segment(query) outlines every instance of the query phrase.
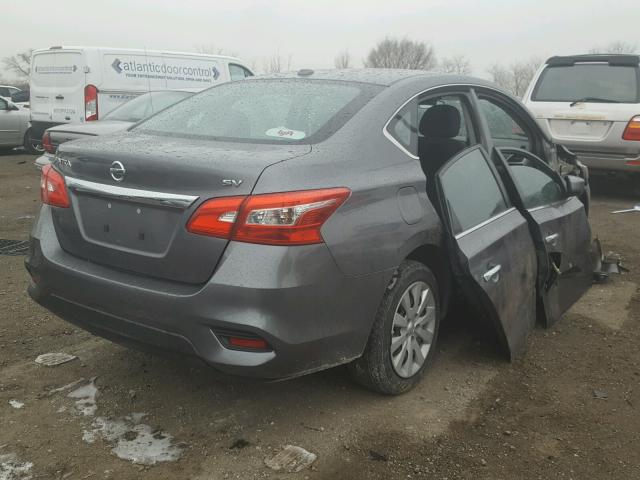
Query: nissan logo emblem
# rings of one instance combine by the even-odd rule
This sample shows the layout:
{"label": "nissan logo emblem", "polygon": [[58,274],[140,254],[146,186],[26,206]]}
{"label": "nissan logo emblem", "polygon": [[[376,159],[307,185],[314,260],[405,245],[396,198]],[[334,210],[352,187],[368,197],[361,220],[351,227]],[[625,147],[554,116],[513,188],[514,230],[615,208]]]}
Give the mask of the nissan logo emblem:
{"label": "nissan logo emblem", "polygon": [[119,182],[124,179],[126,173],[126,169],[122,163],[118,161],[114,161],[111,165],[109,171],[111,176],[115,181]]}

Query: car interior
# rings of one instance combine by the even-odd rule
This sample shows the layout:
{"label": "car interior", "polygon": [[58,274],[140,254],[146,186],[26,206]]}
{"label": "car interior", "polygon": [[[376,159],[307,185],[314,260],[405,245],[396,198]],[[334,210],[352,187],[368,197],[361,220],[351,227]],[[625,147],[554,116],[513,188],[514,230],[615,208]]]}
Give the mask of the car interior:
{"label": "car interior", "polygon": [[435,199],[435,187],[434,180],[436,172],[449,160],[465,149],[474,144],[471,140],[467,130],[467,125],[462,98],[456,95],[445,96],[428,98],[418,103],[418,155],[422,169],[427,179],[427,192],[430,198]]}

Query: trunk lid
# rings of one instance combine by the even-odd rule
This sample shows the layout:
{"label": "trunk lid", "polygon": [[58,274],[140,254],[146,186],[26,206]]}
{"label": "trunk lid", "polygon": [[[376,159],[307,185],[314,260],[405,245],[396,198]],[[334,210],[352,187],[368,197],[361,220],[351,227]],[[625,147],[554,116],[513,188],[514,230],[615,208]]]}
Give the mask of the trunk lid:
{"label": "trunk lid", "polygon": [[[203,283],[210,277],[228,242],[224,239],[191,234],[184,228],[191,215],[203,201],[216,197],[250,194],[263,170],[272,164],[306,154],[311,150],[309,145],[273,145],[219,142],[208,140],[187,140],[128,132],[78,141],[60,146],[58,168],[65,175],[72,206],[68,209],[54,209],[54,223],[61,246],[69,253],[94,262],[152,277],[197,284]],[[109,172],[115,161],[127,171],[121,181],[114,180]],[[236,180],[237,187],[224,185],[222,180]]]}
{"label": "trunk lid", "polygon": [[51,143],[54,148],[65,142],[87,137],[88,136],[96,136],[103,135],[125,130],[134,124],[130,122],[106,120],[90,122],[78,124],[61,125],[47,129],[50,135]]}
{"label": "trunk lid", "polygon": [[538,122],[549,134],[554,141],[578,151],[593,152],[607,151],[624,153],[630,148],[622,139],[622,132],[632,117],[640,113],[640,104],[620,104],[588,102],[577,104],[571,107],[569,102],[532,102],[528,106],[533,112]]}

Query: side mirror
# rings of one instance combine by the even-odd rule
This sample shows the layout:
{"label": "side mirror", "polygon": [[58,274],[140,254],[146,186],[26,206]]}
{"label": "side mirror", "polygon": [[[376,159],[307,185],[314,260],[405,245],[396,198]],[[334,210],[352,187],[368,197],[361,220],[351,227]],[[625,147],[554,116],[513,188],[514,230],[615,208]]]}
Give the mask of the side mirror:
{"label": "side mirror", "polygon": [[566,188],[567,194],[570,196],[575,196],[580,197],[585,191],[586,185],[584,179],[580,177],[572,175],[568,175],[564,177]]}
{"label": "side mirror", "polygon": [[558,156],[564,160],[569,161],[569,163],[573,163],[577,159],[577,155],[566,147],[567,146],[561,145],[556,145],[556,150],[558,154]]}
{"label": "side mirror", "polygon": [[19,110],[19,107],[12,102],[11,101],[7,101],[7,110]]}

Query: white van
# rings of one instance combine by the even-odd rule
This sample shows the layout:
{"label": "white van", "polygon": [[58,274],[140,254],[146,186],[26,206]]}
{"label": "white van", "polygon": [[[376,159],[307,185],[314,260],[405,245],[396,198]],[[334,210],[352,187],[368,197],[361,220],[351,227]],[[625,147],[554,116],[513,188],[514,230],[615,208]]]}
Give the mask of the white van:
{"label": "white van", "polygon": [[191,91],[196,92],[220,83],[252,76],[252,71],[237,58],[215,55],[144,50],[95,47],[55,47],[35,50],[32,55],[30,83],[31,101],[31,123],[30,136],[39,139],[47,128],[60,124],[92,121],[100,118],[119,105],[145,92],[167,89]]}

